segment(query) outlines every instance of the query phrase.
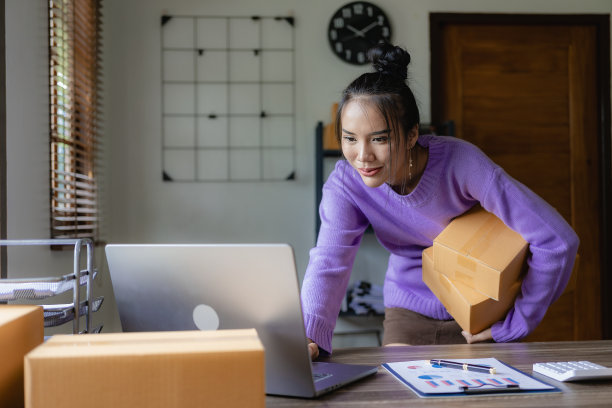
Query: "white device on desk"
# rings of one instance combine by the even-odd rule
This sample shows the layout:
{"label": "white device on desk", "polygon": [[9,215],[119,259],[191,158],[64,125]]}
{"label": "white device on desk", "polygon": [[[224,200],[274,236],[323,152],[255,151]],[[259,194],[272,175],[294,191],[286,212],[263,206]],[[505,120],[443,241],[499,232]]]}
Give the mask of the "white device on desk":
{"label": "white device on desk", "polygon": [[566,362],[546,362],[533,364],[533,371],[559,381],[572,381],[587,380],[608,379],[612,379],[612,368],[608,368],[588,361],[570,361]]}
{"label": "white device on desk", "polygon": [[302,397],[315,397],[378,371],[376,366],[355,365],[317,362],[311,363],[306,340],[293,248],[285,244],[165,245],[128,245],[108,244],[106,248],[106,256],[123,331],[211,330],[255,328],[265,348],[266,393]]}

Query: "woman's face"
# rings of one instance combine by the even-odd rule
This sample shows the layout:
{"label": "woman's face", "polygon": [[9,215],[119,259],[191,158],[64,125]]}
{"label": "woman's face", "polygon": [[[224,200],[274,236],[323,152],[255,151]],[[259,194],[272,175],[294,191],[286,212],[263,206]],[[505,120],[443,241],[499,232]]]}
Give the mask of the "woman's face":
{"label": "woman's face", "polygon": [[[404,160],[396,159],[407,155],[397,155],[391,160],[394,150],[392,140],[396,136],[388,127],[383,116],[372,102],[366,99],[353,99],[343,107],[341,115],[341,145],[343,154],[352,167],[358,171],[365,184],[370,187],[377,187],[386,182],[393,185],[401,183],[401,179],[395,177],[403,173],[399,171],[406,165]],[[399,149],[407,149],[404,143],[400,143]],[[390,168],[393,162],[393,169]]]}

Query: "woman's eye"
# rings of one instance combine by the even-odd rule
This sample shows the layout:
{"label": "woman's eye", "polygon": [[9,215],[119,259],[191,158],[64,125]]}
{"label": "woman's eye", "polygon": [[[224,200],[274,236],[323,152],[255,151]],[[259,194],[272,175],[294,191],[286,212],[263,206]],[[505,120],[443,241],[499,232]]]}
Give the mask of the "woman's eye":
{"label": "woman's eye", "polygon": [[374,142],[383,143],[387,142],[388,141],[388,137],[377,137],[373,139]]}
{"label": "woman's eye", "polygon": [[354,137],[345,135],[344,137],[343,135],[344,140],[346,140],[348,142],[354,142],[356,139]]}

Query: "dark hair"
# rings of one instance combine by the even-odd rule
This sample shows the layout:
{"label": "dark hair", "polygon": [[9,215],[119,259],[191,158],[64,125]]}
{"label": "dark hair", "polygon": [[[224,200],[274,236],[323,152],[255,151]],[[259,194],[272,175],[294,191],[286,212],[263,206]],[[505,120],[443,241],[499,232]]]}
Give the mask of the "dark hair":
{"label": "dark hair", "polygon": [[372,63],[375,72],[364,73],[349,84],[343,92],[338,107],[335,126],[336,136],[340,145],[342,131],[341,116],[343,108],[347,103],[355,99],[366,98],[376,106],[385,120],[389,129],[399,136],[392,140],[396,153],[401,154],[399,144],[407,145],[409,132],[420,122],[419,112],[414,95],[406,82],[407,78],[407,69],[411,59],[409,54],[406,50],[388,43],[381,43],[368,50],[368,58]]}

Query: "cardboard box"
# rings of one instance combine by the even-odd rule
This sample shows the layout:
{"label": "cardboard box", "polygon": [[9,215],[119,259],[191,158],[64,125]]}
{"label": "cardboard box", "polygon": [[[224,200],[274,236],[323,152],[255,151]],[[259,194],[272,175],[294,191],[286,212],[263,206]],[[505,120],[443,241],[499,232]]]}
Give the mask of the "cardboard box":
{"label": "cardboard box", "polygon": [[331,109],[331,121],[327,124],[324,125],[323,132],[323,141],[322,145],[324,150],[340,150],[341,146],[338,144],[338,140],[336,136],[335,125],[338,107],[338,103],[333,103]]}
{"label": "cardboard box", "polygon": [[43,342],[44,336],[44,318],[42,306],[20,305],[0,305],[0,354],[1,358],[0,367],[0,405],[8,407],[24,407],[24,356],[30,351]]}
{"label": "cardboard box", "polygon": [[499,301],[488,297],[460,282],[454,281],[438,271],[434,267],[433,253],[434,249],[430,247],[423,251],[422,257],[423,265],[423,280],[462,328],[472,334],[476,334],[489,327],[494,323],[504,318],[514,301],[521,288],[521,281],[514,282],[508,289],[501,293]]}
{"label": "cardboard box", "polygon": [[434,240],[434,267],[436,271],[444,274],[455,282],[460,282],[491,298],[499,300],[501,292],[518,280],[524,268],[528,244],[519,234],[507,227],[499,218],[478,206],[454,219]]}
{"label": "cardboard box", "polygon": [[27,408],[78,408],[193,407],[265,407],[265,383],[264,350],[255,329],[240,330],[154,332],[69,335],[56,335],[27,355],[25,361],[25,399]]}

